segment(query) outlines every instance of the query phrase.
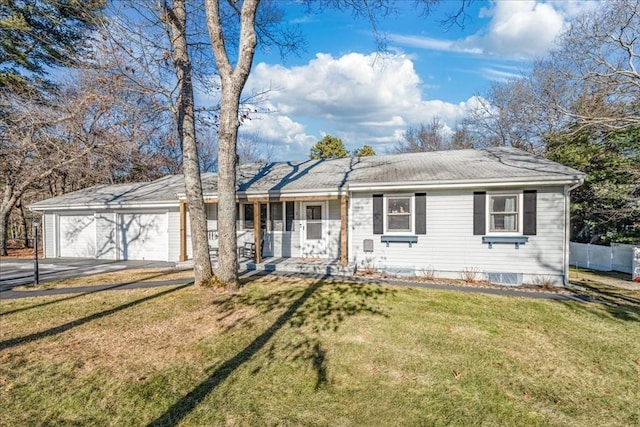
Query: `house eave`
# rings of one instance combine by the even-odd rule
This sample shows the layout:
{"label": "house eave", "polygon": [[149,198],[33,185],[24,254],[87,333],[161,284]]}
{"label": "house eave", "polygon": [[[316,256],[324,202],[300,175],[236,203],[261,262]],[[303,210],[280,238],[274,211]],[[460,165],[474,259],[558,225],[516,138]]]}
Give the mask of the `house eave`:
{"label": "house eave", "polygon": [[[344,189],[329,190],[325,189],[310,189],[305,191],[295,190],[272,190],[267,192],[261,191],[240,191],[236,192],[236,198],[239,200],[253,201],[272,200],[303,200],[306,198],[321,198],[334,199],[346,194],[348,190]],[[218,199],[218,193],[206,193],[202,195],[206,201],[213,201]],[[181,193],[177,195],[181,201],[186,200],[186,193]]]}
{"label": "house eave", "polygon": [[36,206],[32,205],[28,206],[29,210],[36,212],[57,211],[71,211],[94,210],[123,209],[133,209],[137,208],[148,209],[166,208],[179,206],[179,200],[174,201],[142,203],[138,202],[126,203],[121,203],[99,204],[101,203],[84,204],[66,205],[66,204],[42,206]]}
{"label": "house eave", "polygon": [[427,190],[470,188],[513,188],[549,186],[580,185],[584,180],[584,176],[573,176],[565,178],[526,177],[510,178],[507,180],[500,178],[481,180],[461,180],[408,182],[400,183],[396,182],[376,183],[357,183],[349,185],[349,190],[353,192],[381,191],[388,190],[408,190],[418,188]]}

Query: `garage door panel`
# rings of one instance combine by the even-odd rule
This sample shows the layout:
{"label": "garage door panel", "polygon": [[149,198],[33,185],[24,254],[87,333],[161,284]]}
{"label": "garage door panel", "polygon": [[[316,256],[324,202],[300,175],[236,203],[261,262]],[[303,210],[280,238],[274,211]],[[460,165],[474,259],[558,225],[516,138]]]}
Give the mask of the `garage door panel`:
{"label": "garage door panel", "polygon": [[58,228],[59,255],[62,257],[95,257],[96,251],[95,237],[96,233],[94,214],[89,215],[59,215]]}
{"label": "garage door panel", "polygon": [[166,213],[138,213],[136,214],[121,214],[120,219],[120,225],[121,243],[120,247],[121,259],[140,260],[167,260],[167,222]]}

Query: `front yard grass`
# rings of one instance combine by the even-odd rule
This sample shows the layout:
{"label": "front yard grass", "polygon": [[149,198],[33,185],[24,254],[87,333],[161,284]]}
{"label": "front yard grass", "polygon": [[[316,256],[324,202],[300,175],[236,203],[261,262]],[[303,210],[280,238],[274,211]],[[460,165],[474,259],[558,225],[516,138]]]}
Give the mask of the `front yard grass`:
{"label": "front yard grass", "polygon": [[623,426],[640,425],[640,304],[629,301],[619,306],[597,303],[565,302],[272,276],[264,276],[247,283],[237,295],[215,294],[211,290],[185,286],[0,301],[0,425],[182,425],[189,426],[230,425],[396,425]]}
{"label": "front yard grass", "polygon": [[14,287],[14,289],[20,291],[26,291],[48,289],[67,288],[91,286],[116,285],[129,283],[186,279],[194,277],[193,269],[157,268],[150,268],[146,269],[129,269],[118,271],[69,278],[42,282],[38,285],[32,284]]}

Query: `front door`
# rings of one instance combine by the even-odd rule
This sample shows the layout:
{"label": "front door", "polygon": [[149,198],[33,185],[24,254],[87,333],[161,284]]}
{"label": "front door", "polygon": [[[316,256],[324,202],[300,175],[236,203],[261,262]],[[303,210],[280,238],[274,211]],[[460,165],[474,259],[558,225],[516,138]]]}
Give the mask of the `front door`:
{"label": "front door", "polygon": [[315,202],[311,203],[302,203],[302,215],[303,213],[301,232],[301,248],[303,257],[323,258],[326,257],[326,225],[324,220],[326,215],[326,208],[324,203],[320,202]]}

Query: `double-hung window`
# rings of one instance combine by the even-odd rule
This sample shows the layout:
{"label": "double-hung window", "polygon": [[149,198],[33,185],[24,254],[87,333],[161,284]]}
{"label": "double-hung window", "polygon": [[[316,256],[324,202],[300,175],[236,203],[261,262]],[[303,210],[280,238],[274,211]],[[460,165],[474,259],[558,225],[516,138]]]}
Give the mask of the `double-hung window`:
{"label": "double-hung window", "polygon": [[386,232],[412,232],[412,196],[388,196],[386,199]]}
{"label": "double-hung window", "polygon": [[519,194],[489,194],[489,232],[512,232],[514,233],[519,231]]}

